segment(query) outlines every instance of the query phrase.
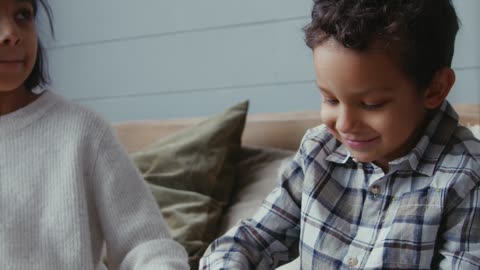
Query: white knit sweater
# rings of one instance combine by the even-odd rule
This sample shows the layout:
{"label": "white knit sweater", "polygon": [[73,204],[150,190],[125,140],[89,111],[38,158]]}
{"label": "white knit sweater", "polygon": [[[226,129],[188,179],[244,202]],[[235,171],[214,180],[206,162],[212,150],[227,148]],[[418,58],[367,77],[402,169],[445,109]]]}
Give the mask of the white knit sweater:
{"label": "white knit sweater", "polygon": [[151,193],[143,182],[139,173],[120,144],[109,124],[87,109],[63,99],[50,91],[46,91],[37,100],[23,108],[0,117],[0,269],[14,270],[18,269],[79,270],[104,269],[102,262],[102,248],[105,242],[108,254],[109,269],[188,269],[186,252],[178,243],[172,240]]}

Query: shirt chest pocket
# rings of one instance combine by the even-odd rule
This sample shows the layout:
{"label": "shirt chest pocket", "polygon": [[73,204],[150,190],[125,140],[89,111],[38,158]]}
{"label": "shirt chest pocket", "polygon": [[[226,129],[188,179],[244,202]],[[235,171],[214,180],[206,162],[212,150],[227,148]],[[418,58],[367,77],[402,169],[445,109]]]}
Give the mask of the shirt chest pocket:
{"label": "shirt chest pocket", "polygon": [[387,262],[393,262],[405,265],[429,265],[434,252],[437,236],[442,220],[443,207],[442,200],[442,192],[435,189],[427,188],[429,189],[420,190],[405,194],[399,198],[394,200],[385,214],[385,221],[383,230],[377,242],[376,248],[383,250],[384,257]]}
{"label": "shirt chest pocket", "polygon": [[422,243],[431,242],[436,240],[437,232],[442,220],[443,207],[441,190],[430,188],[425,189],[405,194],[396,201],[397,206],[394,214],[391,218],[392,226],[390,233],[392,239],[400,239],[419,244]]}

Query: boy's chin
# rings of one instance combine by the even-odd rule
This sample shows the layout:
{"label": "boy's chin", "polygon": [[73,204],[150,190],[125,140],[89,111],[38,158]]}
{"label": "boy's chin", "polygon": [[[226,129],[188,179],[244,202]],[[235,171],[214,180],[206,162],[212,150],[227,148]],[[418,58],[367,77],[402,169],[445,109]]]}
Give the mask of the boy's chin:
{"label": "boy's chin", "polygon": [[382,168],[385,172],[388,171],[388,161],[386,161],[383,159],[382,159],[377,155],[373,155],[359,154],[351,153],[351,155],[355,162],[360,163],[372,163]]}
{"label": "boy's chin", "polygon": [[354,151],[350,151],[350,153],[352,157],[356,162],[367,163],[374,162],[378,157],[372,154],[366,153],[359,153]]}

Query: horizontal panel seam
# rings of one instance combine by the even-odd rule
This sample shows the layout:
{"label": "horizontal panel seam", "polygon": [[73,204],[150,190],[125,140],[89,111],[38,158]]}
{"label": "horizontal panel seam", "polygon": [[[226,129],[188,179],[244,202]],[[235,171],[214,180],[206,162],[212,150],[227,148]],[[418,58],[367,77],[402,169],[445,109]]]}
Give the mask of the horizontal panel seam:
{"label": "horizontal panel seam", "polygon": [[99,100],[116,99],[123,98],[142,97],[163,95],[180,94],[184,94],[200,92],[205,92],[220,91],[241,89],[252,88],[263,88],[273,86],[301,85],[302,84],[310,84],[314,85],[315,80],[302,80],[300,81],[291,81],[283,82],[267,83],[251,84],[239,85],[227,86],[213,87],[203,88],[189,89],[169,90],[157,92],[144,92],[128,94],[119,95],[111,96],[99,96],[84,98],[74,98],[71,100],[79,102],[92,101]]}
{"label": "horizontal panel seam", "polygon": [[52,51],[57,50],[68,49],[87,46],[110,44],[112,43],[137,40],[154,38],[177,35],[196,33],[200,32],[213,31],[232,28],[236,28],[252,26],[261,25],[272,24],[297,20],[306,19],[310,17],[304,16],[298,16],[286,18],[252,22],[225,25],[208,27],[198,28],[189,29],[169,32],[164,32],[125,37],[116,38],[86,42],[59,44],[47,47],[47,51]]}

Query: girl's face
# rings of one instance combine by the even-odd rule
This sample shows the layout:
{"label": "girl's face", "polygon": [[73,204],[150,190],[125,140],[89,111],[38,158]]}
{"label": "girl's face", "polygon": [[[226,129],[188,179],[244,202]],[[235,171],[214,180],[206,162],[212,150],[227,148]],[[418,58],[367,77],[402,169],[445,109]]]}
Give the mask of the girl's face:
{"label": "girl's face", "polygon": [[24,87],[24,83],[32,71],[36,60],[38,41],[35,26],[34,10],[31,1],[25,0],[1,0],[0,3],[0,94],[18,89]]}

